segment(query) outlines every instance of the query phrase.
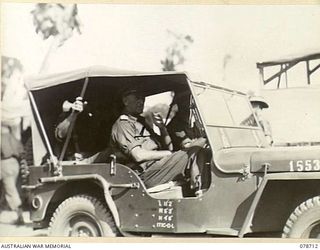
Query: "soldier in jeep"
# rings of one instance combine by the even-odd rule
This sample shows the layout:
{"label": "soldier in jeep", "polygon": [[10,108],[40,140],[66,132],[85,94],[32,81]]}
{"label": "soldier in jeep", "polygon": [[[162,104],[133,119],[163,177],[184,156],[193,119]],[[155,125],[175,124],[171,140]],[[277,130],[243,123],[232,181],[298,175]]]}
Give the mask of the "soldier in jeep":
{"label": "soldier in jeep", "polygon": [[77,116],[76,123],[74,120],[74,125],[75,127],[72,132],[70,142],[65,152],[64,159],[69,160],[81,160],[91,156],[98,151],[103,150],[105,141],[107,140],[107,135],[101,134],[100,131],[106,129],[106,124],[104,112],[98,107],[92,107],[93,111],[87,107],[87,102],[81,97],[77,97],[73,103],[65,101],[62,106],[62,112],[59,116],[55,128],[55,134],[56,144],[54,150],[56,155],[60,155],[64,145],[70,126],[72,122],[73,116]]}
{"label": "soldier in jeep", "polygon": [[[71,110],[75,112],[80,113],[83,111],[83,104],[82,99],[81,97],[77,97],[75,102],[74,103],[70,103],[70,105],[63,105],[63,111],[59,116],[55,130],[55,139],[56,137],[58,143],[56,144],[55,151],[56,154],[60,153],[64,141],[67,135],[72,119],[72,113],[69,111]],[[77,135],[79,129],[76,130],[78,131],[73,132],[72,141],[69,146],[66,154],[67,158],[71,158],[73,157],[75,152],[79,152],[80,151],[79,146]],[[76,157],[82,158],[79,153],[77,153]],[[66,101],[63,103],[65,104],[68,102]]]}
{"label": "soldier in jeep", "polygon": [[[172,140],[173,146],[173,150],[176,151],[182,149],[189,148],[196,139],[202,136],[196,131],[196,127],[191,127],[190,120],[190,93],[183,93],[175,95],[170,108],[169,112],[173,112],[172,118],[168,124],[167,128]],[[186,97],[187,94],[187,99]]]}
{"label": "soldier in jeep", "polygon": [[[96,154],[85,161],[90,162],[102,162],[106,161],[111,152],[126,158],[125,161],[131,163],[135,169],[139,169],[141,177],[147,187],[151,187],[171,181],[182,179],[190,179],[190,189],[197,195],[202,186],[201,177],[201,172],[199,168],[202,157],[196,158],[206,142],[205,138],[201,138],[193,142],[188,149],[172,152],[173,148],[171,138],[163,121],[162,117],[158,114],[153,114],[153,124],[159,128],[160,135],[157,135],[152,128],[152,124],[147,123],[144,118],[140,116],[143,112],[145,97],[135,89],[131,89],[123,92],[121,97],[123,108],[122,113],[112,127],[111,134],[110,147]],[[55,133],[57,138],[64,138],[70,125],[70,116],[66,116],[66,118],[57,125]],[[82,99],[78,98],[70,107],[80,114],[83,110],[83,103]]]}
{"label": "soldier in jeep", "polygon": [[271,145],[273,144],[273,139],[271,126],[269,121],[264,118],[262,114],[262,110],[265,109],[269,108],[269,106],[268,104],[263,97],[259,96],[253,96],[251,97],[250,98],[250,102],[252,106],[259,123],[264,133],[268,143]]}
{"label": "soldier in jeep", "polygon": [[112,128],[111,137],[111,147],[121,151],[139,165],[143,170],[140,176],[147,187],[151,187],[184,177],[190,176],[190,187],[196,192],[201,189],[201,177],[199,167],[196,160],[198,152],[201,150],[205,143],[205,139],[199,140],[200,144],[189,148],[188,150],[182,150],[172,153],[172,144],[171,139],[160,115],[154,113],[153,118],[154,124],[160,129],[160,136],[156,134],[140,115],[143,111],[145,98],[136,90],[128,90],[122,95],[122,99],[124,107],[122,114],[114,124]]}

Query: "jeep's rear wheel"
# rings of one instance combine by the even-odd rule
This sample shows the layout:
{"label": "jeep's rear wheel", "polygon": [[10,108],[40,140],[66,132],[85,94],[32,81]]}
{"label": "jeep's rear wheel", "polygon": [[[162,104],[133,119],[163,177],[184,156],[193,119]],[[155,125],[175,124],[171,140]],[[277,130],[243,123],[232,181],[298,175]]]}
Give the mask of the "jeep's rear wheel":
{"label": "jeep's rear wheel", "polygon": [[95,198],[88,196],[84,195],[80,195],[69,198],[59,205],[52,217],[49,226],[49,236],[56,236],[91,237],[109,236],[112,237],[116,236],[117,230],[110,212],[104,204]]}
{"label": "jeep's rear wheel", "polygon": [[287,238],[320,238],[320,196],[316,196],[316,197],[309,199],[298,206],[290,216],[285,225],[283,232],[282,237]]}

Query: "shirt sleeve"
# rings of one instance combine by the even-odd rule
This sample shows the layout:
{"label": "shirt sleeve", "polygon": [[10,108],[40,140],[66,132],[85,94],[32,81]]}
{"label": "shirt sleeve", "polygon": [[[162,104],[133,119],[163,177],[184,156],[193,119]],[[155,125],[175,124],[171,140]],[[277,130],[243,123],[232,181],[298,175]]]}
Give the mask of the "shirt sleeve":
{"label": "shirt sleeve", "polygon": [[135,130],[134,125],[127,121],[118,121],[114,126],[112,130],[112,139],[114,142],[124,154],[129,155],[134,148],[142,145],[140,141],[135,138]]}
{"label": "shirt sleeve", "polygon": [[272,139],[272,131],[271,126],[269,122],[270,121],[264,120],[262,120],[262,127],[264,131],[265,136],[270,136]]}
{"label": "shirt sleeve", "polygon": [[71,112],[64,112],[60,114],[57,120],[55,127],[55,138],[59,141],[61,142],[63,139],[58,136],[60,130],[63,129],[67,129],[67,126],[63,123],[66,118],[67,118],[70,113]]}

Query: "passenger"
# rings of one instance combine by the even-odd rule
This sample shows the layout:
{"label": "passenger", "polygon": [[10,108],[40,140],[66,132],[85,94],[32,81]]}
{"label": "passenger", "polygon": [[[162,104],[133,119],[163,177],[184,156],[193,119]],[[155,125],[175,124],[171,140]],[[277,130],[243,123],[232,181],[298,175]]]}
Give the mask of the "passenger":
{"label": "passenger", "polygon": [[197,160],[197,154],[202,148],[205,143],[205,139],[196,146],[183,150],[172,153],[172,144],[171,139],[161,117],[154,113],[154,124],[160,129],[160,135],[155,134],[140,115],[143,111],[145,98],[136,90],[125,91],[121,98],[124,106],[122,114],[113,125],[111,135],[111,145],[114,149],[119,150],[139,165],[142,170],[140,176],[147,188],[182,178],[190,177],[190,185],[192,190],[197,191],[201,189],[201,177]]}
{"label": "passenger", "polygon": [[174,98],[172,107],[171,111],[173,117],[169,123],[167,128],[172,139],[173,145],[174,150],[186,149],[193,145],[196,139],[194,128],[191,128],[189,119],[190,115],[190,95],[189,98],[180,99],[179,101],[175,98]]}
{"label": "passenger", "polygon": [[106,145],[105,141],[107,141],[106,136],[99,134],[105,127],[105,117],[101,110],[97,108],[94,111],[94,113],[84,112],[84,106],[86,102],[84,103],[81,97],[77,97],[75,101],[72,103],[65,101],[62,110],[63,112],[59,115],[55,129],[55,137],[57,141],[56,146],[54,150],[55,155],[59,156],[61,152],[70,126],[72,121],[72,116],[76,114],[77,119],[72,132],[70,141],[67,150],[66,150],[64,159],[71,160],[80,160],[91,155],[96,152],[103,149]]}
{"label": "passenger", "polygon": [[269,106],[263,97],[255,96],[254,96],[250,98],[250,101],[254,111],[259,123],[262,128],[266,139],[269,144],[270,145],[274,144],[273,143],[272,129],[271,128],[270,122],[263,117],[262,112],[263,109],[269,108]]}
{"label": "passenger", "polygon": [[[67,137],[68,130],[71,124],[72,120],[72,115],[76,115],[77,115],[83,111],[83,103],[81,97],[77,97],[75,102],[71,103],[67,107],[63,104],[63,112],[59,115],[56,128],[55,129],[55,137],[58,143],[54,149],[54,153],[59,156],[62,150],[65,138]],[[80,154],[80,150],[78,142],[78,136],[79,130],[78,125],[72,132],[71,138],[67,149],[65,153],[65,159],[71,160],[76,159],[82,159],[83,156]],[[76,113],[72,114],[72,111]]]}
{"label": "passenger", "polygon": [[[192,120],[190,118],[190,94],[186,95],[182,94],[183,95],[178,94],[173,101],[173,105],[170,112],[172,118],[167,127],[169,133],[172,139],[174,151],[186,149],[195,146],[200,143],[202,148],[205,141],[206,142],[204,138],[202,138],[199,132],[199,127],[196,126],[196,121],[191,125]],[[202,188],[205,189],[209,188],[211,179],[210,168],[204,168],[205,164],[211,160],[211,151],[207,148],[203,148],[198,152],[197,157],[198,166],[201,166],[201,174]]]}

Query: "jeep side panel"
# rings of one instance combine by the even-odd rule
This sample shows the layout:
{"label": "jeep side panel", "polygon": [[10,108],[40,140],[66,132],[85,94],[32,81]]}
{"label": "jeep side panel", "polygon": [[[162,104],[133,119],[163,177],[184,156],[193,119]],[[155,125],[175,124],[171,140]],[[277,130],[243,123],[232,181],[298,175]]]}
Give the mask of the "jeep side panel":
{"label": "jeep side panel", "polygon": [[[100,182],[93,178],[84,180],[84,176],[95,174],[104,178],[110,185],[112,197],[116,206],[120,221],[120,227],[121,231],[144,232],[182,233],[186,232],[203,233],[216,233],[229,231],[232,229],[239,230],[245,218],[247,209],[250,205],[251,201],[250,195],[255,187],[255,179],[241,181],[241,174],[227,175],[218,172],[213,168],[208,172],[212,174],[212,185],[202,198],[193,197],[180,199],[156,199],[148,194],[143,184],[136,174],[130,169],[118,163],[115,176],[110,174],[110,164],[95,164],[91,165],[85,165],[63,166],[63,177],[59,180],[44,174],[44,171],[38,172],[39,175],[32,177],[34,185],[39,184],[38,188],[34,190],[32,198],[36,196],[41,197],[42,205],[39,209],[34,209],[32,213],[32,219],[39,222],[50,216],[48,213],[52,213],[61,202],[70,196],[83,193],[92,195],[102,199],[104,190]],[[234,191],[239,189],[243,190],[240,194]],[[127,186],[134,183],[139,184],[131,187]],[[41,185],[41,181],[45,181],[47,185]],[[48,177],[51,182],[47,182]],[[68,180],[69,176],[73,179]],[[122,185],[128,185],[123,188]],[[34,180],[38,180],[37,184]]]}
{"label": "jeep side panel", "polygon": [[256,177],[261,179],[258,191],[257,191],[239,236],[244,236],[244,234],[254,232],[281,232],[289,216],[298,205],[309,198],[316,196],[320,194],[320,173],[314,173],[271,173],[264,176],[262,175]]}

